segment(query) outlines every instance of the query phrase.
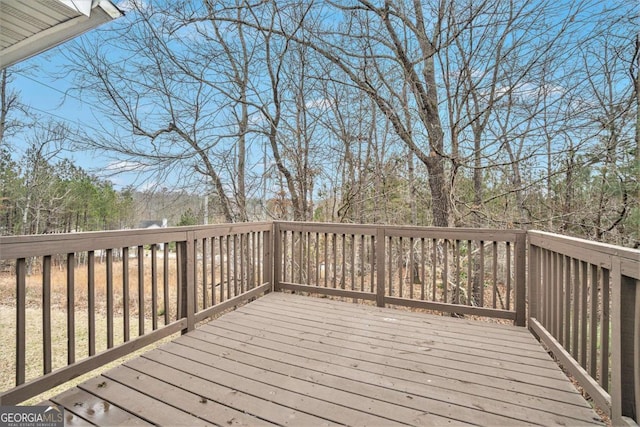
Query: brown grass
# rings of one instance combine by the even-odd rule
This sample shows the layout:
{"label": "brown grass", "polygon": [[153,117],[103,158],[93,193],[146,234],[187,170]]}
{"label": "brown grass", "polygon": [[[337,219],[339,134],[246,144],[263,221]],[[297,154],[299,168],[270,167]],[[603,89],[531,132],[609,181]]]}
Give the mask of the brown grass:
{"label": "brown grass", "polygon": [[[0,359],[3,368],[0,372],[0,390],[7,390],[14,387],[16,359],[15,351],[16,333],[15,327],[16,311],[16,288],[14,275],[3,273],[0,277]],[[42,274],[34,274],[26,278],[26,381],[31,380],[43,375],[42,288]],[[51,277],[51,312],[52,366],[54,370],[67,365],[67,287],[66,268],[53,267]],[[88,275],[86,265],[75,268],[74,279],[75,352],[77,361],[88,357]],[[95,267],[96,353],[107,349],[106,264],[96,263]],[[124,342],[123,290],[122,286],[123,278],[122,263],[113,263],[114,309],[114,345]],[[162,271],[159,267],[157,311],[159,328],[164,324],[164,298],[170,302],[170,321],[176,318],[177,277],[175,264],[171,267],[168,277],[170,283],[168,295],[164,296]],[[131,259],[129,267],[129,331],[131,339],[138,336],[138,268],[136,259]],[[145,263],[143,284],[144,288],[144,323],[145,331],[152,330],[151,283],[151,267]],[[88,376],[97,374],[93,372],[77,379],[61,388],[52,389],[47,393],[24,402],[28,404],[36,403],[75,385],[83,380]],[[115,362],[106,366],[102,370],[115,366]]]}

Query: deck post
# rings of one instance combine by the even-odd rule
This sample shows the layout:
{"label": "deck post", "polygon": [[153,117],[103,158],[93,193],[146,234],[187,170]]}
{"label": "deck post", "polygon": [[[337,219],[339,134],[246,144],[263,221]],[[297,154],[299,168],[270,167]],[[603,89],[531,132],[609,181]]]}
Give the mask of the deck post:
{"label": "deck post", "polygon": [[516,326],[526,326],[526,240],[526,232],[516,232],[515,237],[515,246],[514,250],[515,260],[515,306],[516,318],[514,322]]}
{"label": "deck post", "polygon": [[273,250],[276,233],[278,225],[276,222],[272,222],[270,231],[264,231],[263,238],[263,274],[262,283],[270,282],[271,286],[271,291],[275,291],[274,284],[274,250]]}
{"label": "deck post", "polygon": [[533,245],[529,245],[528,260],[528,271],[529,275],[527,284],[529,308],[529,317],[538,319],[538,288],[540,279],[539,272],[539,250],[537,246]]}
{"label": "deck post", "polygon": [[273,246],[272,268],[273,272],[273,284],[272,289],[276,291],[280,290],[280,283],[282,272],[282,244],[280,228],[280,224],[276,221],[274,221],[273,226],[273,234],[271,237],[271,239]]}
{"label": "deck post", "polygon": [[385,307],[385,252],[386,238],[385,227],[381,226],[377,228],[375,240],[376,264],[376,302],[378,307]]}
{"label": "deck post", "polygon": [[638,403],[640,390],[640,370],[637,351],[640,331],[637,330],[637,318],[640,314],[640,299],[637,280],[622,275],[619,257],[612,257],[611,281],[612,293],[612,307],[613,313],[611,325],[612,330],[611,365],[611,412],[613,425],[631,426],[640,420]]}
{"label": "deck post", "polygon": [[19,258],[16,262],[16,351],[16,357],[15,386],[25,383],[26,361],[26,272],[27,270],[25,258]]}
{"label": "deck post", "polygon": [[178,249],[180,256],[179,255],[180,272],[179,276],[180,290],[180,307],[179,318],[187,318],[187,328],[182,331],[183,334],[195,329],[195,309],[194,305],[195,285],[195,233],[191,231],[186,233],[186,240],[181,242],[177,242]]}

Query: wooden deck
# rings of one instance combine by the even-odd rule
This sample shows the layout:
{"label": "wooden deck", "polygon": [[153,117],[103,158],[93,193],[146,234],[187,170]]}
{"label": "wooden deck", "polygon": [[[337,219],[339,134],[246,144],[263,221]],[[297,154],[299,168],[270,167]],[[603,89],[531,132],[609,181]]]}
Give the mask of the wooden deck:
{"label": "wooden deck", "polygon": [[530,333],[524,328],[421,314],[396,309],[375,307],[282,293],[271,293],[245,306],[51,399],[54,403],[64,405],[69,424],[126,425],[156,424],[169,425],[328,425],[501,425],[584,425],[601,424],[600,419]]}

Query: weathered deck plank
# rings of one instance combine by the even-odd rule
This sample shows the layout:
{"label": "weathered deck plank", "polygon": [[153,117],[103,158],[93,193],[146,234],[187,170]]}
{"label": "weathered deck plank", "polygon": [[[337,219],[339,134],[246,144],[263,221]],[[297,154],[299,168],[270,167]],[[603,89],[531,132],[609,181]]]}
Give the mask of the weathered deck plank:
{"label": "weathered deck plank", "polygon": [[[141,418],[153,424],[167,424],[199,426],[208,424],[206,421],[185,412],[178,408],[163,402],[153,396],[158,390],[148,390],[144,393],[138,391],[110,379],[104,376],[100,376],[87,381],[79,386],[79,388],[100,398],[128,411]],[[105,417],[105,422],[106,425],[108,417]]]}
{"label": "weathered deck plank", "polygon": [[[428,408],[430,421],[424,416],[424,423],[431,425],[441,425],[451,419],[472,424],[480,417],[491,425],[512,425],[516,422],[524,420],[534,423],[540,422],[541,417],[538,411],[527,410],[527,408],[516,408],[526,414],[519,414],[519,420],[503,415],[508,406],[500,403],[496,405],[492,399],[474,397],[458,393],[444,395],[440,392],[423,388],[410,382],[397,379],[391,384],[388,378],[349,368],[333,367],[329,365],[322,367],[323,363],[314,361],[314,365],[325,369],[321,372],[316,369],[310,370],[305,363],[308,359],[301,358],[294,360],[288,355],[285,363],[270,358],[246,354],[240,343],[238,350],[203,341],[198,342],[197,338],[185,337],[184,343],[206,348],[208,353],[236,361],[246,366],[260,367],[289,376],[349,393],[394,405],[393,410],[387,414],[399,421],[406,421],[415,424],[415,419],[403,420],[405,408],[423,411]],[[462,400],[462,405],[454,404],[458,399]],[[463,406],[464,411],[459,411],[459,406]]]}
{"label": "weathered deck plank", "polygon": [[190,390],[213,402],[217,402],[221,404],[255,416],[259,419],[279,425],[315,425],[328,424],[324,419],[315,417],[295,410],[285,408],[274,403],[239,391],[232,388],[225,387],[220,384],[213,383],[203,378],[187,375],[182,371],[145,358],[138,358],[130,362],[127,366],[145,373],[171,385]]}
{"label": "weathered deck plank", "polygon": [[[438,325],[425,324],[419,329],[410,329],[404,322],[399,330],[397,318],[375,319],[367,319],[366,323],[354,325],[351,319],[347,317],[317,310],[310,312],[308,307],[301,308],[283,305],[279,313],[275,307],[266,306],[257,302],[256,307],[252,307],[252,314],[258,316],[263,315],[268,317],[277,314],[281,321],[293,320],[295,324],[315,327],[320,320],[327,328],[338,333],[343,332],[385,342],[398,343],[414,346],[423,346],[427,341],[430,348],[448,352],[450,357],[457,354],[470,356],[465,360],[471,360],[475,363],[485,360],[509,361],[526,362],[536,367],[545,368],[549,372],[539,371],[543,375],[551,373],[554,377],[558,378],[557,366],[540,347],[538,343],[532,340],[531,335],[523,337],[528,341],[514,340],[503,332],[499,339],[487,337],[485,341],[477,338],[475,334],[443,331]],[[563,381],[566,377],[560,376]]]}
{"label": "weathered deck plank", "polygon": [[[352,409],[350,403],[344,407],[327,394],[328,390],[323,390],[308,383],[306,388],[293,379],[280,375],[274,375],[266,370],[254,370],[238,364],[224,364],[222,359],[215,360],[215,364],[210,360],[211,356],[207,353],[194,349],[182,346],[176,350],[176,354],[169,351],[175,346],[168,346],[160,351],[151,352],[148,357],[161,363],[173,366],[178,366],[180,370],[190,375],[206,379],[213,383],[222,385],[298,411],[312,414],[320,418],[324,418],[330,423],[341,424],[372,425],[401,425],[391,418],[385,418],[366,412]],[[322,397],[312,397],[315,392],[322,393]],[[263,377],[268,377],[267,382],[262,382]],[[243,373],[249,376],[244,378]]]}
{"label": "weathered deck plank", "polygon": [[[243,350],[266,358],[270,355],[276,360],[281,360],[283,351],[287,354],[286,361],[291,364],[295,356],[299,357],[304,368],[312,365],[314,369],[324,372],[334,372],[343,368],[358,375],[362,370],[370,380],[385,385],[391,382],[398,384],[399,380],[409,381],[410,387],[423,388],[440,399],[449,399],[449,396],[463,393],[463,403],[472,397],[478,398],[496,395],[496,389],[489,383],[474,383],[454,377],[443,376],[437,369],[430,371],[420,364],[396,362],[384,357],[378,357],[359,352],[349,351],[338,354],[334,352],[327,352],[328,347],[320,345],[318,350],[312,342],[304,342],[300,339],[268,333],[261,338],[235,331],[231,332],[217,325],[217,329],[205,331],[216,335],[215,342],[233,347],[234,342],[243,345]],[[515,404],[522,407],[529,407],[537,410],[550,411],[562,414],[566,409],[566,403],[521,393],[516,389],[509,393],[501,393],[499,398],[490,397],[489,400]],[[204,327],[201,331],[195,331],[190,335],[195,337],[196,333],[204,332]],[[580,405],[587,406],[583,400]],[[251,346],[245,345],[250,342]]]}
{"label": "weathered deck plank", "polygon": [[[279,293],[272,293],[120,366],[53,399],[78,417],[99,425],[150,423],[178,425],[329,425],[333,424],[356,425],[572,425],[599,424],[599,418],[526,329],[472,321]],[[93,418],[83,409],[106,403],[113,409]]]}
{"label": "weathered deck plank", "polygon": [[430,356],[431,346],[412,346],[392,345],[376,340],[361,341],[357,335],[336,337],[336,333],[331,332],[324,334],[290,323],[286,325],[279,324],[278,320],[265,318],[248,320],[244,318],[237,320],[238,312],[231,315],[214,326],[221,327],[231,322],[230,317],[238,322],[236,328],[245,328],[246,332],[284,335],[299,341],[296,345],[303,346],[312,343],[313,347],[327,353],[342,355],[352,351],[357,354],[349,353],[350,357],[359,360],[374,360],[383,368],[389,364],[402,368],[411,363],[415,370],[433,375],[459,379],[472,384],[490,384],[502,390],[510,390],[535,396],[549,398],[561,401],[572,399],[575,404],[588,405],[577,393],[571,384],[566,381],[548,381],[544,378],[529,374],[526,366],[520,371],[510,371]]}
{"label": "weathered deck plank", "polygon": [[[62,405],[66,408],[65,415],[71,415],[78,417],[81,421],[75,423],[75,425],[86,425],[87,423],[118,426],[150,426],[152,424],[120,408],[105,400],[76,387],[65,392],[55,397],[52,402],[58,405]],[[67,421],[65,416],[65,425],[67,425]]]}
{"label": "weathered deck plank", "polygon": [[[106,373],[105,376],[126,386],[144,393],[152,390],[154,398],[170,405],[175,406],[186,412],[190,413],[206,420],[226,420],[225,424],[230,425],[261,426],[274,425],[257,418],[209,399],[203,394],[191,392],[168,383],[151,376],[144,370],[136,370],[129,366],[120,366]],[[162,369],[167,367],[155,365],[151,370],[162,376]],[[140,366],[137,362],[131,366]]]}
{"label": "weathered deck plank", "polygon": [[[64,426],[82,426],[91,425],[91,423],[85,419],[67,410],[66,409],[64,416]],[[37,406],[44,406],[46,405],[51,406],[55,405],[56,407],[60,405],[50,400],[44,400],[46,401],[39,402]]]}

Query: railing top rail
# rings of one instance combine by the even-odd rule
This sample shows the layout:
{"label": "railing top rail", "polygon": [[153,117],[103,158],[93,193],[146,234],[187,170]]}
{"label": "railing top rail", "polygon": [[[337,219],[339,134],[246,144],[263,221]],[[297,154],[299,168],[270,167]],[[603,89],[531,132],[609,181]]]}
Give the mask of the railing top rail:
{"label": "railing top rail", "polygon": [[316,232],[324,233],[355,234],[375,235],[377,230],[383,226],[379,225],[360,224],[340,223],[330,223],[308,222],[286,221],[274,221],[281,229],[285,229],[289,231]]}
{"label": "railing top rail", "polygon": [[34,235],[6,236],[0,237],[0,259],[12,259],[82,251],[106,249],[185,240],[187,233],[193,233],[195,238],[209,237],[254,231],[270,231],[272,226],[272,222],[256,222],[254,223],[233,223],[213,225],[173,227],[150,229],[137,229],[106,231]]}
{"label": "railing top rail", "polygon": [[368,224],[333,223],[301,222],[275,221],[283,229],[297,231],[307,231],[346,234],[375,234],[378,229],[385,229],[387,235],[394,236],[404,236],[411,235],[414,237],[437,238],[446,238],[464,240],[483,240],[514,241],[516,235],[525,235],[527,231],[516,229],[510,230],[471,228],[439,227],[406,226],[402,225]]}
{"label": "railing top rail", "polygon": [[606,268],[611,268],[611,262],[615,257],[620,259],[622,273],[627,276],[640,279],[640,250],[634,249],[603,243],[590,241],[585,239],[573,237],[535,230],[527,231],[530,244],[545,249],[565,254],[581,260],[587,261]]}
{"label": "railing top rail", "polygon": [[513,242],[516,240],[516,236],[521,235],[525,236],[526,232],[522,230],[477,229],[471,228],[435,227],[419,227],[397,226],[390,226],[387,231],[387,235],[396,236],[405,236],[409,235],[412,237],[423,238],[442,238],[454,240],[500,241]]}
{"label": "railing top rail", "polygon": [[611,255],[623,257],[638,261],[640,261],[640,250],[604,243],[591,241],[585,239],[535,230],[531,230],[527,232],[530,238],[535,239],[535,244],[539,246],[546,243],[544,242],[555,241],[567,242],[574,246],[583,248]]}

